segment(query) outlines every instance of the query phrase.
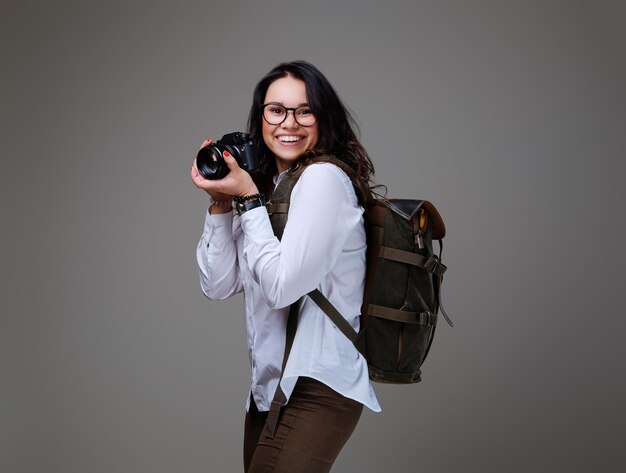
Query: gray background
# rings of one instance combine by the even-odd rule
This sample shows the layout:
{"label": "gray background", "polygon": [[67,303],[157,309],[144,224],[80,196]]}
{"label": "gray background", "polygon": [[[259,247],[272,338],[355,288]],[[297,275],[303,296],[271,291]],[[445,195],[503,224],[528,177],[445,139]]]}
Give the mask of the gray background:
{"label": "gray background", "polygon": [[205,194],[193,187],[187,173],[201,140],[244,128],[255,82],[279,61],[306,58],[322,70],[360,120],[363,142],[375,161],[378,181],[389,185],[394,196],[429,198],[439,207],[448,227],[444,257],[450,269],[443,288],[446,307],[458,325],[440,327],[420,385],[376,387],[384,413],[366,412],[334,472],[592,472],[621,470],[626,465],[623,266],[626,105],[625,85],[626,8],[623,1],[360,1],[109,2],[4,0],[0,6],[2,254],[0,349],[0,471],[9,473],[240,472],[243,406],[249,382],[241,299],[208,303],[199,289],[194,250],[208,202]]}

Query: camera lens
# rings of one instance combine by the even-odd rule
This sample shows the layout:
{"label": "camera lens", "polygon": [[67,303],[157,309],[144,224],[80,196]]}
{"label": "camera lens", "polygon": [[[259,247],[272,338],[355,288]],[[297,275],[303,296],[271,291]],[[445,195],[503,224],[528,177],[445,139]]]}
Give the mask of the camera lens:
{"label": "camera lens", "polygon": [[222,156],[220,149],[214,145],[209,145],[200,149],[196,158],[196,165],[199,172],[204,178],[211,180],[217,180],[223,178],[229,173],[229,169]]}

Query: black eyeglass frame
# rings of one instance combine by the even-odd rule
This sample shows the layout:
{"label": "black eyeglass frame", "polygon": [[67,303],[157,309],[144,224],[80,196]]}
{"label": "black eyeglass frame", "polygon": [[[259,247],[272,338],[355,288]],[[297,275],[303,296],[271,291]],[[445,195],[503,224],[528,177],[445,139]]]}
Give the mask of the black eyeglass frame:
{"label": "black eyeglass frame", "polygon": [[[303,105],[293,108],[286,107],[278,103],[273,103],[269,102],[271,103],[262,104],[259,106],[261,110],[261,114],[263,118],[269,125],[276,126],[280,125],[286,120],[288,116],[290,110],[293,114],[294,119],[301,127],[311,127],[317,123],[317,117],[313,114],[312,114],[315,120],[312,124],[308,125],[304,125],[299,122],[296,114],[296,110],[303,108],[311,108],[307,105]],[[266,107],[271,105],[281,107],[285,110],[285,116],[282,121],[276,124],[272,123],[266,119],[264,112]]]}

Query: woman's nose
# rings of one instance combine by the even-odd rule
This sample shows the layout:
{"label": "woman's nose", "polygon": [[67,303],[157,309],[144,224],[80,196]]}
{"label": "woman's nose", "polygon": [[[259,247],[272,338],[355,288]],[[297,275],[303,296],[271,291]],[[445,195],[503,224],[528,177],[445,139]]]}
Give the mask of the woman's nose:
{"label": "woman's nose", "polygon": [[299,126],[299,125],[295,119],[295,111],[291,110],[288,110],[285,119],[282,123],[283,128],[295,128]]}

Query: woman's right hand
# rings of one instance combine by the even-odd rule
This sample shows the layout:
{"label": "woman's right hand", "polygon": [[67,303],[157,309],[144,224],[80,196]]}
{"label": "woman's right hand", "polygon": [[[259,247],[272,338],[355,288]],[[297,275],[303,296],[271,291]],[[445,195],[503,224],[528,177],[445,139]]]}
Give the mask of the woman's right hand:
{"label": "woman's right hand", "polygon": [[[197,169],[196,161],[195,158],[191,170],[191,177],[194,184],[199,188],[206,191],[214,200],[219,201],[223,201],[231,199],[233,196],[215,191],[216,190],[208,190],[205,185],[211,182],[202,176]],[[213,141],[210,137],[202,143],[201,148],[203,148],[211,144]]]}

